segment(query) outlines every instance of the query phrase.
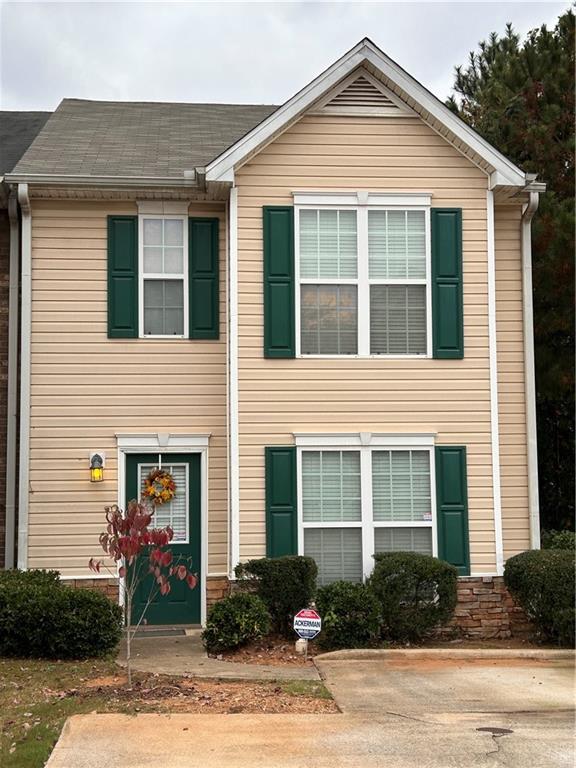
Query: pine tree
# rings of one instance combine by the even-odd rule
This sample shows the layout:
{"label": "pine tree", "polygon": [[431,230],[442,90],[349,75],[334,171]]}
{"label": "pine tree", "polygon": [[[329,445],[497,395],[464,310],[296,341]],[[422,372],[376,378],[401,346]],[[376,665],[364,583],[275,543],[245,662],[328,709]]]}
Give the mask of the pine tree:
{"label": "pine tree", "polygon": [[503,38],[493,33],[470,56],[467,65],[456,67],[453,93],[447,105],[486,139],[525,171],[535,173],[547,184],[547,192],[541,196],[539,210],[533,222],[533,274],[540,497],[542,528],[574,528],[574,123],[575,93],[574,66],[574,12],[570,9],[561,16],[553,30],[548,30],[545,25],[530,32],[523,43],[508,23]]}

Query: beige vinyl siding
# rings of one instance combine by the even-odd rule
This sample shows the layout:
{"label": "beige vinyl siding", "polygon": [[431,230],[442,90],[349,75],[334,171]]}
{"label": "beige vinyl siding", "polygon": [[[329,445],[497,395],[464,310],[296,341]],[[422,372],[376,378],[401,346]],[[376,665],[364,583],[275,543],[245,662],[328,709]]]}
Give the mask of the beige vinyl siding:
{"label": "beige vinyl siding", "polygon": [[[31,429],[29,539],[29,567],[57,568],[65,575],[88,575],[87,560],[99,554],[98,535],[104,526],[103,506],[117,502],[117,432],[212,433],[209,447],[208,518],[209,573],[227,572],[226,321],[225,213],[221,204],[191,205],[190,216],[219,216],[221,245],[220,339],[216,341],[192,341],[185,339],[153,339],[113,340],[107,339],[107,214],[137,214],[135,203],[50,201],[34,201],[32,213],[32,299]],[[90,450],[106,451],[105,481],[99,485],[89,483],[88,462]]]}
{"label": "beige vinyl siding", "polygon": [[[437,443],[467,445],[472,573],[494,572],[495,566],[491,450],[488,327],[486,202],[487,176],[418,119],[306,116],[249,162],[236,175],[239,197],[239,382],[241,558],[261,556],[265,550],[264,493],[264,446],[293,444],[293,432],[369,431],[392,432],[437,432]],[[437,360],[332,359],[263,360],[262,241],[262,205],[293,204],[292,191],[302,189],[365,189],[379,191],[418,191],[432,193],[432,206],[463,207],[465,358],[459,361]]]}
{"label": "beige vinyl siding", "polygon": [[525,385],[524,358],[521,234],[521,205],[495,207],[496,298],[499,410],[500,424],[500,456],[504,555],[505,559],[530,547]]}

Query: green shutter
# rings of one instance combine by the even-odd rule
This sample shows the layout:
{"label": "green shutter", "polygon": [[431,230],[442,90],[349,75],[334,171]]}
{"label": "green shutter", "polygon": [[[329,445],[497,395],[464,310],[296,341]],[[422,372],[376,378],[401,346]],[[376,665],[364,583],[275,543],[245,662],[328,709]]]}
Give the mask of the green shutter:
{"label": "green shutter", "polygon": [[189,338],[194,339],[219,339],[219,220],[215,218],[189,218]]}
{"label": "green shutter", "polygon": [[435,452],[438,531],[438,557],[456,566],[460,575],[470,575],[467,486],[466,471],[466,448],[461,446],[438,446]]}
{"label": "green shutter", "polygon": [[292,206],[264,206],[263,211],[264,291],[264,356],[268,358],[293,358],[295,354],[294,280],[294,214]]}
{"label": "green shutter", "polygon": [[138,220],[136,216],[108,216],[108,338],[138,338]]}
{"label": "green shutter", "polygon": [[447,359],[461,359],[464,355],[462,250],[462,209],[431,208],[432,268],[433,353],[434,358]]}
{"label": "green shutter", "polygon": [[297,534],[296,447],[270,447],[265,449],[266,524],[266,557],[278,557],[286,555],[294,555],[298,553]]}

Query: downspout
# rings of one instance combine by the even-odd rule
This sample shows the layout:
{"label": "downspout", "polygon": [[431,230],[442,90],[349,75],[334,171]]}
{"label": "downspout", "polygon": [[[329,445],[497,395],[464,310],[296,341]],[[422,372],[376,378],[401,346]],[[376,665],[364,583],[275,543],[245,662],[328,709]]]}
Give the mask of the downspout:
{"label": "downspout", "polygon": [[18,201],[20,205],[22,218],[21,243],[21,308],[20,409],[19,491],[18,518],[18,568],[26,570],[28,561],[28,521],[29,499],[29,456],[30,434],[30,386],[31,326],[31,265],[32,261],[31,242],[31,210],[27,183],[18,184]]}
{"label": "downspout", "polygon": [[238,212],[238,192],[235,186],[230,190],[228,223],[229,231],[229,395],[229,468],[230,490],[230,554],[229,575],[231,579],[235,578],[234,569],[240,558],[240,526],[239,503],[239,422],[238,399]]}
{"label": "downspout", "polygon": [[539,204],[539,192],[529,192],[529,202],[523,207],[522,222],[522,277],[523,311],[524,361],[527,438],[528,484],[529,502],[530,540],[532,549],[540,549],[540,526],[539,503],[536,403],[533,313],[532,264],[531,222]]}
{"label": "downspout", "polygon": [[7,415],[5,501],[6,518],[5,525],[5,569],[14,568],[15,562],[16,498],[16,481],[17,409],[18,369],[18,325],[19,249],[20,251],[19,234],[18,203],[15,192],[10,192],[8,203],[8,210],[10,226],[8,325],[8,370],[7,393]]}

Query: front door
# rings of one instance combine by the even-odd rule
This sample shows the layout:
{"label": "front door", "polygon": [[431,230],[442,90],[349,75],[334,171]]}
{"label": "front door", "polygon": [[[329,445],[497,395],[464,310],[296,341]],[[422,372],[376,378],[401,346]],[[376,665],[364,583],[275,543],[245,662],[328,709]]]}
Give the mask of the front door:
{"label": "front door", "polygon": [[[175,578],[171,580],[171,592],[164,596],[158,594],[148,608],[145,618],[146,624],[200,624],[201,620],[201,541],[201,481],[200,454],[165,454],[161,457],[161,468],[172,474],[176,485],[175,497],[169,502],[156,506],[151,525],[155,527],[171,526],[175,533],[170,546],[175,562],[180,558],[198,577],[198,583],[192,591],[186,583]],[[140,499],[145,479],[150,471],[158,467],[159,461],[158,454],[127,454],[126,459],[126,501]],[[132,617],[134,623],[139,620],[149,595],[153,581],[150,575],[144,580],[135,594]]]}

